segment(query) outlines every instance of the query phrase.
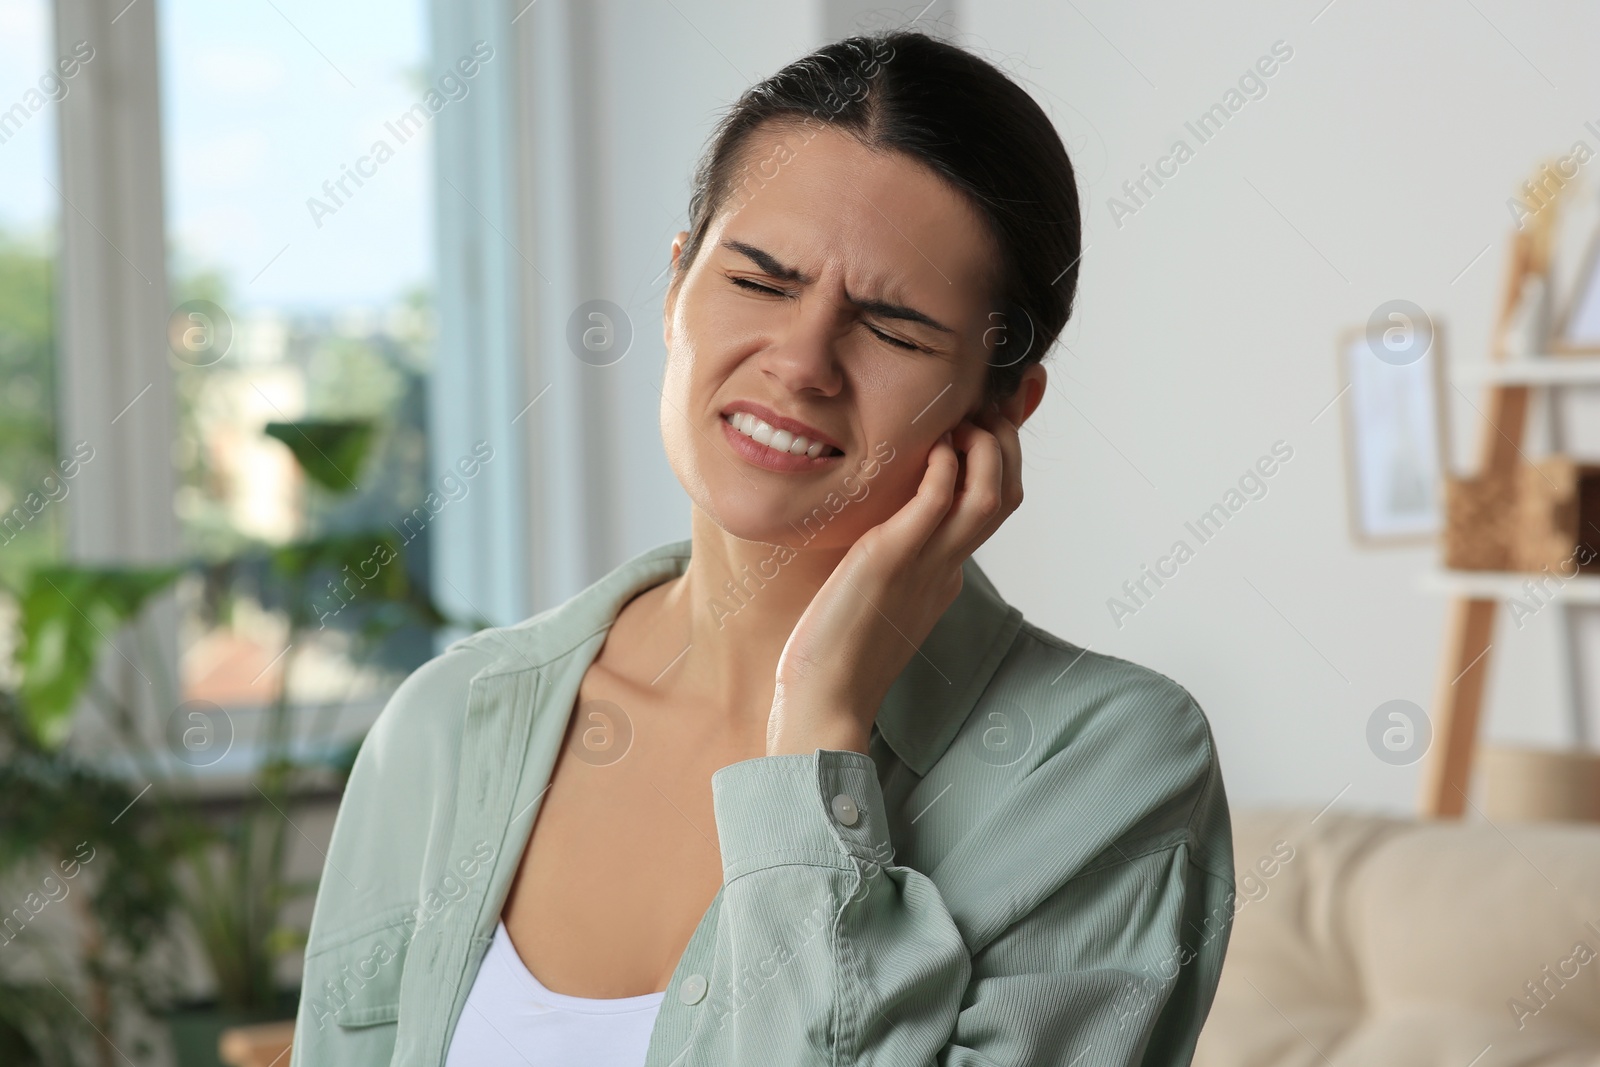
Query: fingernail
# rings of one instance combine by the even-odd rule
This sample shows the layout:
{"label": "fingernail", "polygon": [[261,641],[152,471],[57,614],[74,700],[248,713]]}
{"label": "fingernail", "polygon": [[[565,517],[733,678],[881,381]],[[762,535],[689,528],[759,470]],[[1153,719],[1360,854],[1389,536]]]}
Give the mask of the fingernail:
{"label": "fingernail", "polygon": [[953,446],[953,434],[948,430],[943,433],[939,439],[940,442]]}

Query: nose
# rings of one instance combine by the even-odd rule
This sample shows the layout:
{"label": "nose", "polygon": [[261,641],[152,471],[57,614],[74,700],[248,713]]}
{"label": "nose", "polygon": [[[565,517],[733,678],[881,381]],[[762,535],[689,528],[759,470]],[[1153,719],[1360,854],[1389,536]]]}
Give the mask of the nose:
{"label": "nose", "polygon": [[782,335],[760,355],[762,371],[788,392],[832,396],[840,392],[844,381],[837,350],[841,324],[839,318],[822,300],[802,300]]}

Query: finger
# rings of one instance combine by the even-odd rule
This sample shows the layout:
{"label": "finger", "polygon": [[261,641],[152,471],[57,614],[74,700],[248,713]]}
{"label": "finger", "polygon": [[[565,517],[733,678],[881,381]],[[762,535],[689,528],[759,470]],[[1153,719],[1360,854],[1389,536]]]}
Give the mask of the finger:
{"label": "finger", "polygon": [[991,418],[989,427],[996,437],[1004,457],[1003,500],[1003,513],[1007,517],[1020,507],[1023,499],[1022,456],[1019,427],[997,411]]}
{"label": "finger", "polygon": [[935,550],[963,561],[1003,519],[1003,454],[994,434],[972,423],[964,423],[953,435],[959,447],[963,447],[966,455],[966,469],[953,506],[930,545]]}
{"label": "finger", "polygon": [[916,492],[909,502],[878,527],[882,537],[897,549],[909,552],[921,550],[949,513],[955,501],[959,470],[959,459],[954,445],[942,439],[937,441],[928,454],[927,465]]}
{"label": "finger", "polygon": [[1018,427],[994,408],[976,417],[978,424],[991,435],[999,450],[1001,458],[1000,489],[1000,509],[960,549],[962,559],[976,551],[1019,507],[1023,499],[1021,446]]}

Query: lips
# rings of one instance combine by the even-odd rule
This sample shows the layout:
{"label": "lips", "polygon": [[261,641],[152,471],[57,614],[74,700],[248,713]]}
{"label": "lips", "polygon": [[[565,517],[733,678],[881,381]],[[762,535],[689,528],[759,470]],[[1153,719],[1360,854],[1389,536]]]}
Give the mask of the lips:
{"label": "lips", "polygon": [[[724,437],[733,453],[754,467],[777,473],[803,475],[834,467],[844,461],[844,453],[833,450],[813,458],[805,453],[795,454],[788,451],[778,451],[769,444],[763,444],[743,431],[735,428],[734,419],[746,425],[760,421],[748,413],[736,412],[718,420]],[[812,442],[806,446],[808,451],[826,448],[819,442]],[[807,439],[803,438],[796,439],[802,444]],[[787,431],[773,431],[774,435]]]}
{"label": "lips", "polygon": [[[750,414],[775,430],[784,430],[791,438],[802,437],[811,443],[822,442],[822,456],[842,455],[845,450],[835,438],[807,422],[788,418],[753,400],[736,400],[721,411],[724,420],[735,414]],[[779,450],[786,450],[787,445],[778,446]],[[762,445],[772,445],[769,440]]]}

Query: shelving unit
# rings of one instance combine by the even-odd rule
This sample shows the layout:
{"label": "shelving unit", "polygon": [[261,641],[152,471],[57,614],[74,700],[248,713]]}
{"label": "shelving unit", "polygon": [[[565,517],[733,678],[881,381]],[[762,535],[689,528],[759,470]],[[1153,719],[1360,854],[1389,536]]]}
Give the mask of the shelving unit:
{"label": "shelving unit", "polygon": [[1473,365],[1452,369],[1453,376],[1463,383],[1492,385],[1563,386],[1600,386],[1600,357],[1584,357],[1550,354],[1542,354],[1496,364],[1490,363]]}
{"label": "shelving unit", "polygon": [[[1562,331],[1552,328],[1550,250],[1555,212],[1553,205],[1536,216],[1534,225],[1514,233],[1490,362],[1453,369],[1455,379],[1487,386],[1487,403],[1480,409],[1490,423],[1480,444],[1479,473],[1509,476],[1526,458],[1521,450],[1531,395],[1538,394],[1547,402],[1548,451],[1561,452],[1567,444],[1559,405],[1554,402],[1563,388],[1600,387],[1600,356],[1552,352],[1552,336]],[[1476,748],[1495,617],[1503,600],[1528,597],[1526,583],[1541,573],[1436,569],[1420,577],[1420,586],[1451,595],[1434,704],[1434,739],[1424,763],[1420,807],[1425,817],[1459,817],[1465,810]],[[1577,614],[1600,603],[1600,575],[1580,574],[1543,587],[1540,596],[1555,613],[1560,632],[1559,651],[1574,744],[1588,742],[1579,651],[1575,643]],[[1587,257],[1592,270],[1600,247],[1595,244]],[[1522,337],[1508,336],[1520,321]],[[1526,354],[1512,354],[1513,343]]]}
{"label": "shelving unit", "polygon": [[[1537,574],[1520,571],[1474,571],[1437,568],[1422,575],[1418,583],[1420,588],[1461,598],[1499,601],[1526,597],[1525,583],[1540,578]],[[1569,579],[1559,579],[1561,584],[1553,588],[1540,588],[1539,597],[1547,602],[1581,605],[1600,605],[1600,575],[1581,574]]]}

